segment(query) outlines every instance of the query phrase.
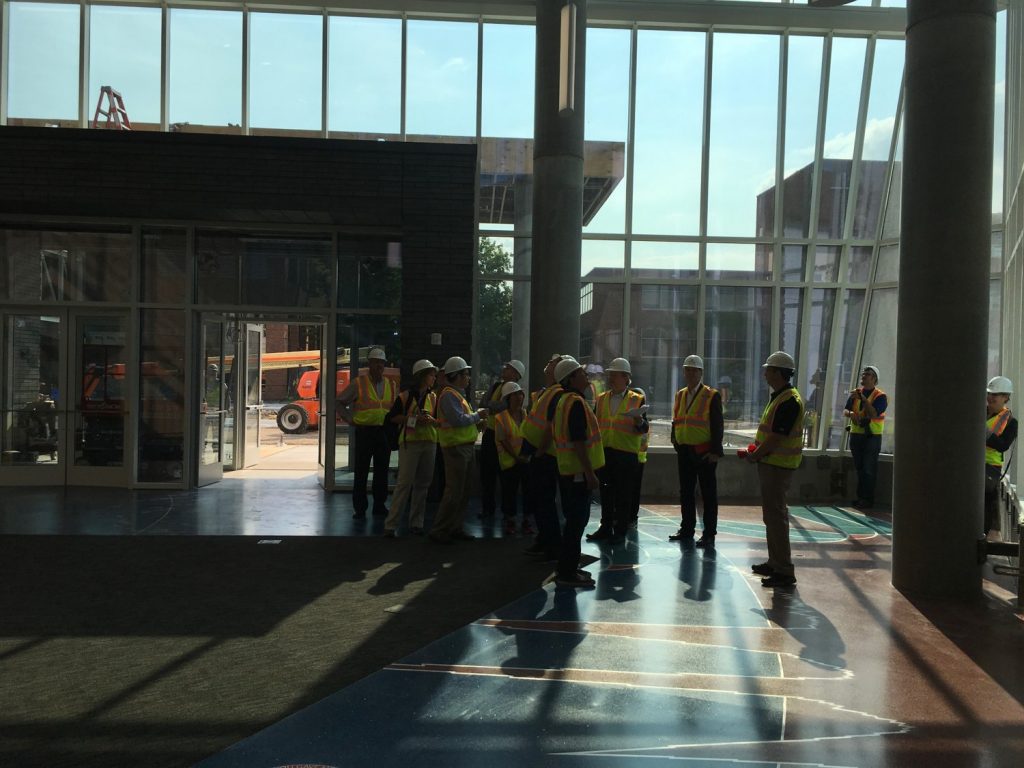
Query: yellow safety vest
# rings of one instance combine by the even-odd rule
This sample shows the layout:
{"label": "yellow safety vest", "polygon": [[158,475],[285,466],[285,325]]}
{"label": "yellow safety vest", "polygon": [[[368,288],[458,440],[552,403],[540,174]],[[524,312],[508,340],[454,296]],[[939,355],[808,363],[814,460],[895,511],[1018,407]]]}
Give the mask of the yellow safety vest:
{"label": "yellow safety vest", "polygon": [[[998,436],[1002,434],[1009,422],[1012,415],[1011,411],[1004,407],[999,413],[987,419],[986,423],[987,431],[986,437],[993,435]],[[992,466],[1001,467],[1003,463],[1003,454],[995,449],[986,446],[985,456],[986,464]]]}
{"label": "yellow safety vest", "polygon": [[596,471],[605,465],[604,451],[597,417],[580,394],[574,391],[566,391],[557,404],[553,421],[554,440],[559,471],[561,476],[572,476],[583,472],[583,467],[576,453],[575,444],[570,440],[569,425],[569,417],[573,403],[583,403],[587,422],[587,437],[584,445],[592,470]]}
{"label": "yellow safety vest", "polygon": [[796,469],[800,465],[802,458],[803,432],[803,417],[804,407],[802,399],[795,388],[791,387],[781,391],[775,398],[769,401],[762,415],[755,439],[758,445],[762,444],[770,434],[776,411],[781,404],[791,399],[795,399],[799,407],[799,412],[789,434],[781,438],[771,453],[761,461],[767,464],[789,469]]}
{"label": "yellow safety vest", "polygon": [[622,400],[616,413],[612,415],[610,403],[613,392],[607,390],[597,396],[596,407],[596,414],[604,448],[640,455],[642,434],[637,431],[632,417],[624,415],[626,411],[640,406],[644,399],[637,393],[626,389],[623,394]]}
{"label": "yellow safety vest", "polygon": [[673,433],[676,444],[702,447],[706,450],[710,448],[711,435],[710,426],[710,411],[712,399],[718,391],[703,383],[687,409],[685,403],[685,396],[687,388],[680,389],[676,394],[673,412]]}
{"label": "yellow safety vest", "polygon": [[[852,404],[852,411],[854,415],[851,419],[850,434],[865,434],[866,430],[860,426],[862,405],[861,398],[856,398]],[[875,418],[871,418],[869,426],[870,434],[877,435],[883,434],[885,413],[881,413]],[[868,403],[873,404],[874,400],[880,395],[886,395],[883,391],[876,387],[868,397]],[[863,387],[859,387],[857,390],[863,394]]]}
{"label": "yellow safety vest", "polygon": [[[399,445],[414,442],[437,442],[438,438],[437,427],[433,424],[427,424],[418,419],[415,428],[410,428],[407,422],[402,427],[399,437]],[[414,398],[414,403],[406,409],[407,416],[416,418],[419,414],[426,413],[432,416],[436,414],[436,401],[437,397],[434,392],[428,392],[424,402],[425,408],[420,409],[418,398],[415,392],[409,391],[405,396]]]}
{"label": "yellow safety vest", "polygon": [[640,451],[638,455],[638,460],[640,464],[646,463],[648,458],[649,437],[649,433],[645,433],[641,435],[641,444]]}
{"label": "yellow safety vest", "polygon": [[[525,417],[522,423],[516,421],[508,410],[497,414],[495,420],[495,439],[500,467],[504,470],[512,468],[516,463],[516,458],[520,453],[522,442],[522,426],[525,422]],[[512,445],[514,453],[510,454],[504,447],[502,440],[508,440]]]}
{"label": "yellow safety vest", "polygon": [[[552,398],[565,390],[557,383],[546,388],[534,397],[534,402],[522,427],[522,437],[529,442],[537,449],[540,445],[547,427],[547,414]],[[548,454],[555,455],[554,445],[550,444]]]}
{"label": "yellow safety vest", "polygon": [[353,405],[353,423],[359,426],[380,426],[384,424],[385,419],[393,404],[396,396],[393,382],[385,376],[383,380],[383,394],[381,398],[377,396],[376,388],[367,374],[357,376],[357,397]]}
{"label": "yellow safety vest", "polygon": [[[491,388],[486,398],[486,404],[495,399],[496,392],[499,391],[504,382],[498,380]],[[495,430],[495,415],[489,412],[485,419],[485,428],[489,430]]]}
{"label": "yellow safety vest", "polygon": [[438,422],[438,439],[442,448],[475,443],[478,433],[476,423],[461,427],[454,427],[446,418],[444,408],[440,406],[440,401],[449,391],[457,397],[464,412],[469,415],[473,412],[471,407],[460,392],[452,387],[444,387],[438,400],[437,414]]}

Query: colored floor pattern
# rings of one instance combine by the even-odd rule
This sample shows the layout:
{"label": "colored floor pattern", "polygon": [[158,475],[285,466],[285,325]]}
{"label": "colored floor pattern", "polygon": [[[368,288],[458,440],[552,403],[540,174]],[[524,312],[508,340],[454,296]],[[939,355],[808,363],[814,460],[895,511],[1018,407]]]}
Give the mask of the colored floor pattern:
{"label": "colored floor pattern", "polygon": [[[792,538],[799,582],[797,589],[764,590],[748,566],[765,558],[758,510],[736,506],[723,511],[717,551],[705,552],[666,541],[678,524],[673,507],[645,508],[636,533],[622,546],[585,545],[597,588],[578,592],[548,585],[201,763],[202,768],[296,766],[593,766],[652,766],[652,760],[708,768],[726,765],[870,767],[893,765],[1009,765],[1004,756],[1024,756],[1022,703],[987,677],[968,694],[956,691],[949,669],[933,662],[930,653],[946,655],[941,664],[962,663],[967,676],[977,671],[952,642],[926,622],[888,584],[889,524],[837,506],[792,507]],[[942,738],[990,759],[964,761]]]}

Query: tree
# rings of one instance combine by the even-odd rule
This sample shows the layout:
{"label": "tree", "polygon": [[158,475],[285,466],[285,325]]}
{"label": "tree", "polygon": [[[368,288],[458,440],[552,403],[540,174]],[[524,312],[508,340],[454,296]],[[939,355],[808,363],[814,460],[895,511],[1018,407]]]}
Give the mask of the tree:
{"label": "tree", "polygon": [[477,362],[480,385],[499,372],[502,363],[508,360],[511,350],[513,303],[511,283],[497,278],[506,276],[512,272],[513,255],[501,245],[486,237],[480,237],[478,251],[478,265],[481,276],[477,323],[477,335],[479,352],[481,359]]}

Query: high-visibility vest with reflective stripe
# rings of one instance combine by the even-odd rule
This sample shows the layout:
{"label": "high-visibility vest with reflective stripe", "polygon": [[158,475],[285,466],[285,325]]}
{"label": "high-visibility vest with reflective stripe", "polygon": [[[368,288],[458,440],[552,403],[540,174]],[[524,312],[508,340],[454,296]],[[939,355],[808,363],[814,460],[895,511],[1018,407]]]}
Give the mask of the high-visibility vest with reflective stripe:
{"label": "high-visibility vest with reflective stripe", "polygon": [[[508,410],[497,414],[495,420],[495,439],[500,467],[504,470],[512,468],[516,463],[516,458],[519,454],[522,443],[522,426],[525,422],[525,417],[522,423],[516,421]],[[505,448],[502,441],[504,437],[512,446],[514,453],[510,454]]]}
{"label": "high-visibility vest with reflective stripe", "polygon": [[396,396],[393,383],[388,377],[383,377],[382,396],[378,397],[376,387],[367,374],[357,376],[357,397],[353,405],[353,423],[359,426],[380,426],[384,424],[385,419],[393,404]]}
{"label": "high-visibility vest with reflective stripe", "polygon": [[[522,427],[522,436],[536,448],[540,446],[544,433],[547,428],[547,414],[552,398],[565,390],[557,383],[546,388],[534,397],[534,402]],[[551,455],[555,455],[553,442],[548,451]]]}
{"label": "high-visibility vest with reflective stripe", "polygon": [[673,431],[676,444],[681,445],[702,446],[707,445],[711,442],[710,419],[711,400],[718,391],[703,383],[695,396],[687,409],[685,397],[688,388],[680,389],[676,394],[673,412]]}
{"label": "high-visibility vest with reflective stripe", "polygon": [[[485,405],[495,399],[495,395],[501,388],[504,382],[498,380],[491,388],[487,395]],[[495,415],[489,411],[485,421],[485,428],[491,430],[495,430]]]}
{"label": "high-visibility vest with reflective stripe", "polygon": [[[438,436],[437,427],[433,424],[428,424],[417,418],[416,428],[409,428],[408,423],[403,424],[399,436],[399,445],[414,442],[437,442]],[[408,391],[405,396],[414,398],[415,402],[405,410],[407,417],[418,417],[421,414],[426,413],[432,416],[436,413],[436,393],[428,392],[424,402],[424,409],[419,408],[418,395],[413,391]]]}
{"label": "high-visibility vest with reflective stripe", "polygon": [[[862,418],[860,414],[863,406],[861,399],[858,398],[853,401],[851,410],[854,414],[850,428],[850,434],[865,434],[866,430],[859,424]],[[870,434],[875,435],[882,435],[884,428],[884,422],[885,414],[881,413],[875,418],[871,418],[869,426]],[[886,395],[883,391],[876,387],[868,397],[868,403],[872,404],[877,397],[881,395]],[[859,387],[858,390],[863,395],[863,387]]]}
{"label": "high-visibility vest with reflective stripe", "polygon": [[[1003,433],[1012,415],[1011,411],[1004,407],[999,413],[987,419],[986,424],[987,429],[986,433],[986,437],[993,435],[999,436]],[[986,446],[985,456],[986,464],[993,466],[1001,467],[1003,463],[1003,454],[995,449]]]}
{"label": "high-visibility vest with reflective stripe", "polygon": [[573,476],[584,471],[576,452],[575,445],[570,439],[569,424],[569,416],[573,404],[578,402],[583,405],[587,423],[587,435],[584,445],[590,464],[590,468],[595,471],[604,466],[605,462],[603,445],[597,417],[580,394],[574,391],[566,391],[557,403],[553,424],[554,439],[559,473],[563,476]]}
{"label": "high-visibility vest with reflective stripe", "polygon": [[446,418],[444,408],[440,406],[441,401],[449,392],[457,397],[460,405],[466,414],[474,413],[472,408],[459,391],[452,387],[444,387],[438,400],[437,414],[438,422],[438,440],[442,448],[475,443],[478,433],[476,424],[471,424],[461,427],[455,427]]}
{"label": "high-visibility vest with reflective stripe", "polygon": [[597,396],[596,413],[603,447],[639,455],[641,447],[641,434],[636,429],[633,418],[625,415],[626,411],[640,406],[644,400],[639,394],[626,389],[616,413],[611,414],[611,391],[605,391]]}
{"label": "high-visibility vest with reflective stripe", "polygon": [[791,387],[782,391],[768,403],[762,415],[755,439],[758,445],[762,444],[771,433],[771,429],[776,411],[781,404],[791,399],[795,399],[800,410],[789,434],[784,436],[778,435],[779,440],[770,454],[761,461],[767,464],[789,469],[796,469],[800,465],[802,457],[804,404],[797,390]]}
{"label": "high-visibility vest with reflective stripe", "polygon": [[638,455],[638,460],[640,464],[647,463],[649,442],[649,433],[643,433],[641,436],[641,444],[640,451]]}

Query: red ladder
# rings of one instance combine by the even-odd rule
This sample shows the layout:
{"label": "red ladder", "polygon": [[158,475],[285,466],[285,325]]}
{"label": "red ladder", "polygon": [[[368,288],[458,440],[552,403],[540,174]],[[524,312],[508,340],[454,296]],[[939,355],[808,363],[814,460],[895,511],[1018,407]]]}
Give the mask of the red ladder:
{"label": "red ladder", "polygon": [[[110,86],[106,85],[101,87],[92,124],[92,128],[103,128],[117,130],[132,130],[131,125],[121,94]],[[107,110],[103,109],[105,96],[107,100]],[[105,117],[105,122],[100,124],[100,116]]]}

